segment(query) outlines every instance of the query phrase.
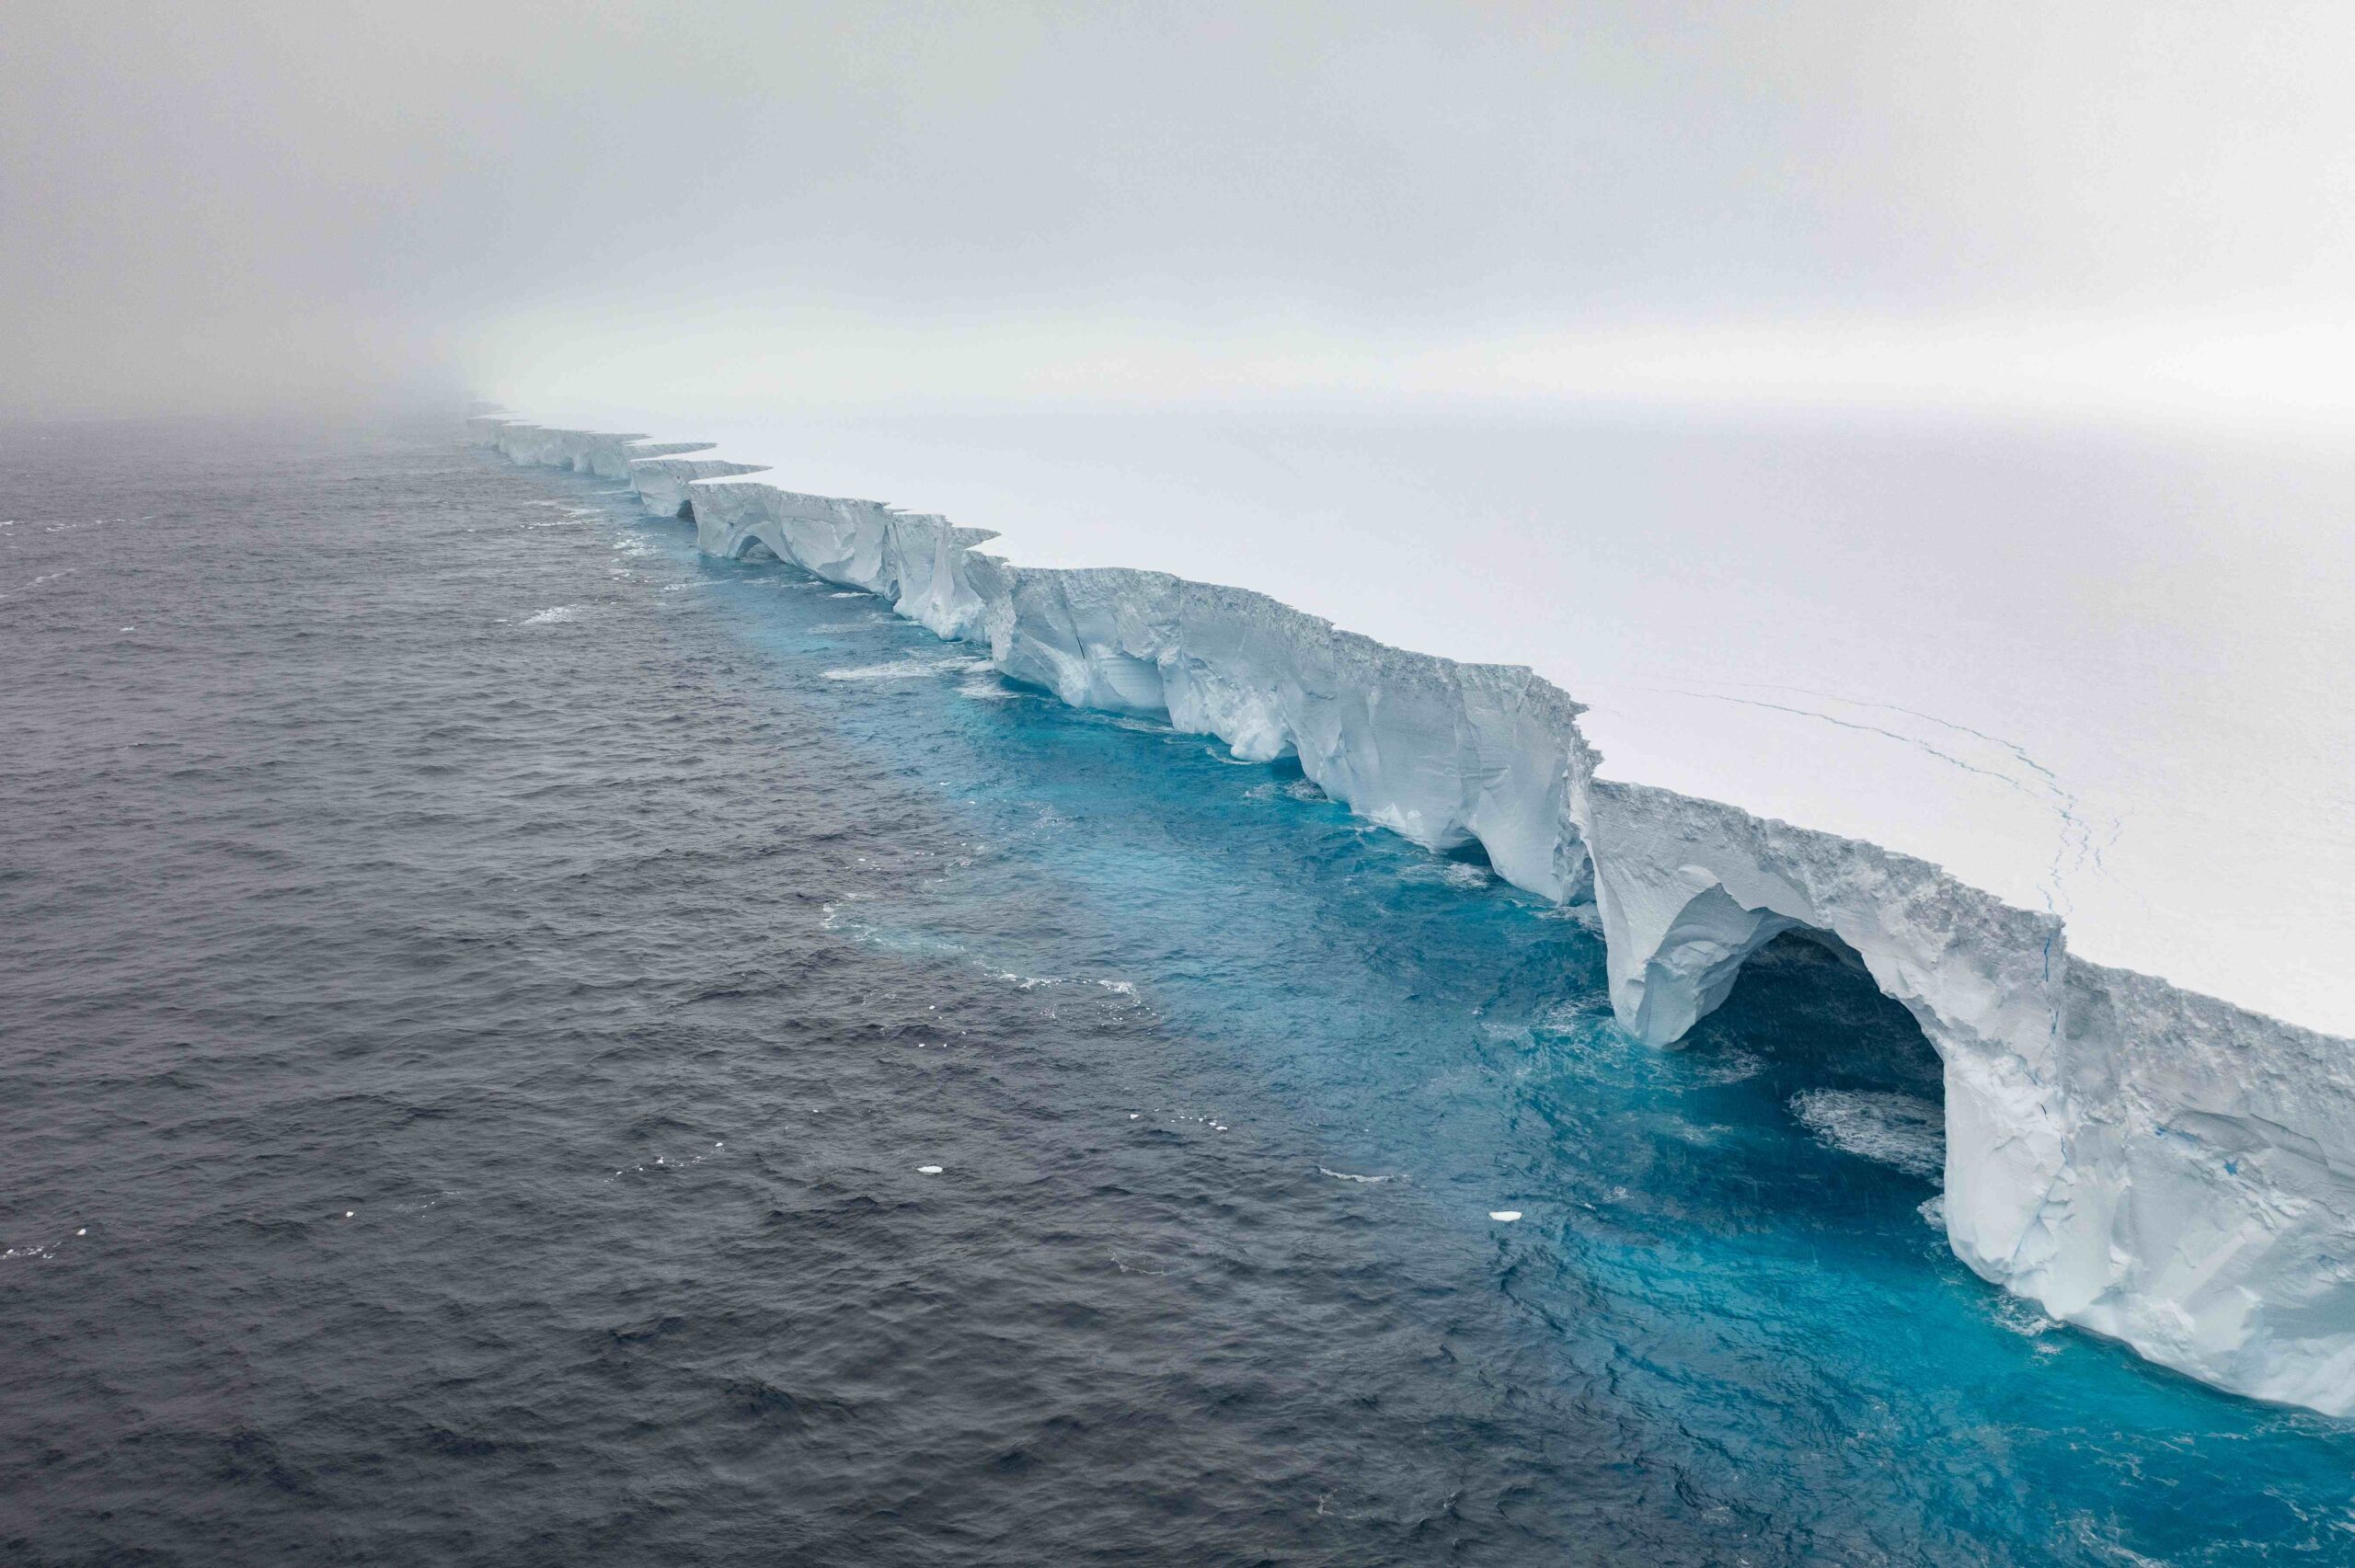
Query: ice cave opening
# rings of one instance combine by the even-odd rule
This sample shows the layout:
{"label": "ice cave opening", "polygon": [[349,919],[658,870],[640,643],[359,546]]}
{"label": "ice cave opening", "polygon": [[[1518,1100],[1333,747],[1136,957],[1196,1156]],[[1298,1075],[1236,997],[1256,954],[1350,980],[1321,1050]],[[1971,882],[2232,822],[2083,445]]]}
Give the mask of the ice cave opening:
{"label": "ice cave opening", "polygon": [[1724,1059],[1729,1070],[1754,1070],[1761,1089],[1779,1100],[1791,1123],[1814,1143],[1883,1169],[1854,1168],[1857,1185],[1885,1186],[1891,1170],[1932,1190],[1944,1187],[1946,1122],[1944,1063],[1909,1009],[1879,990],[1855,949],[1830,933],[1796,925],[1775,935],[1742,960],[1724,1002],[1693,1029],[1682,1048]]}

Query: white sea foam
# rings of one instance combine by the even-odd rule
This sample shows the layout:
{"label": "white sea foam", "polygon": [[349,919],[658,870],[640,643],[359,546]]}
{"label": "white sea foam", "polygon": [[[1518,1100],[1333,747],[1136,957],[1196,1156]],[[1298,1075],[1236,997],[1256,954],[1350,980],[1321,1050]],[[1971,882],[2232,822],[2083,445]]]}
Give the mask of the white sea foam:
{"label": "white sea foam", "polygon": [[919,679],[936,673],[931,667],[912,659],[896,662],[828,670],[821,673],[824,679],[844,681],[886,681]]}
{"label": "white sea foam", "polygon": [[580,605],[550,607],[527,617],[523,624],[528,625],[562,624],[577,620],[588,607]]}
{"label": "white sea foam", "polygon": [[1361,1174],[1332,1170],[1320,1164],[1316,1168],[1320,1173],[1335,1179],[1363,1185],[1377,1185],[1405,1179],[1400,1173],[1378,1174]]}
{"label": "white sea foam", "polygon": [[877,950],[902,955],[944,957],[963,956],[965,949],[954,941],[918,931],[880,926],[871,922],[844,917],[837,904],[822,904],[820,929],[844,936]]}
{"label": "white sea foam", "polygon": [[2061,1327],[2059,1322],[2038,1310],[2034,1305],[2014,1296],[2003,1295],[1988,1299],[1988,1313],[1999,1326],[2008,1332],[2031,1340],[2039,1340]]}
{"label": "white sea foam", "polygon": [[1755,1076],[1765,1066],[1763,1059],[1750,1052],[1733,1049],[1715,1058],[1695,1057],[1681,1064],[1692,1072],[1692,1082],[1700,1086],[1717,1087],[1742,1082]]}
{"label": "white sea foam", "polygon": [[1139,993],[1133,981],[1118,979],[1031,976],[1009,969],[984,965],[984,968],[996,979],[1024,990],[1059,987],[1074,983],[1091,985],[1114,995],[1135,999]]}
{"label": "white sea foam", "polygon": [[1934,1102],[1899,1093],[1821,1090],[1803,1091],[1788,1103],[1794,1115],[1821,1143],[1931,1181],[1942,1178],[1946,1158],[1943,1109]]}

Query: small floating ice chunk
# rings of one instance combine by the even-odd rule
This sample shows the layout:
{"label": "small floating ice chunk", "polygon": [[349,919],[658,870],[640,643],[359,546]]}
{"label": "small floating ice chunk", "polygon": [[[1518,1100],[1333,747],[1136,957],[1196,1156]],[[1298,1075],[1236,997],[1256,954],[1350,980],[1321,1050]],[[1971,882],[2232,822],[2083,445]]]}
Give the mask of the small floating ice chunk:
{"label": "small floating ice chunk", "polygon": [[1522,1211],[1507,1209],[1488,1211],[1488,1218],[1493,1221],[1507,1223],[1515,1222],[1522,1219]]}
{"label": "small floating ice chunk", "polygon": [[349,1210],[344,1212],[344,1217],[348,1219],[353,1218],[355,1211]]}
{"label": "small floating ice chunk", "polygon": [[929,1164],[917,1167],[918,1173],[930,1175],[942,1173],[943,1167],[936,1164]]}

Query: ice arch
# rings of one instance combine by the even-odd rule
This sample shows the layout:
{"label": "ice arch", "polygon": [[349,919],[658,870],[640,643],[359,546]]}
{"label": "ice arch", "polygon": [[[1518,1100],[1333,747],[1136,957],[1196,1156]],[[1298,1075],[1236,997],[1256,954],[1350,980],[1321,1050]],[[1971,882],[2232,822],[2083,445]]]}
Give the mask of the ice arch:
{"label": "ice arch", "polygon": [[1597,909],[1603,928],[1614,1010],[1624,1027],[1651,1044],[1671,1045],[1727,998],[1745,959],[1787,930],[1822,932],[1855,954],[1879,990],[1909,1009],[1947,1069],[1948,1237],[1959,1255],[1985,1276],[2005,1281],[2066,1163],[2068,1112],[2058,1067],[2061,990],[2050,960],[2060,941],[2060,923],[1964,887],[1924,862],[1647,787],[1595,780],[1588,791]]}
{"label": "ice arch", "polygon": [[986,647],[993,664],[1077,704],[1158,715],[1257,760],[1294,753],[1305,776],[1360,814],[1437,851],[1478,842],[1501,877],[1553,900],[1592,907],[1607,944],[1613,1005],[1625,1028],[1665,1046],[1725,998],[1743,962],[1778,933],[1800,928],[1835,938],[1917,1022],[1944,1066],[1949,1243],[1969,1266],[2064,1320],[2122,1340],[2146,1357],[2225,1389],[2355,1415],[2355,1045],[2071,955],[2057,917],[2012,907],[1918,859],[1661,789],[1601,777],[1572,697],[1523,668],[1461,663],[1384,646],[1260,594],[1143,571],[1029,569],[982,550],[990,534],[867,501],[804,495],[752,477],[763,466],[709,455],[706,448],[484,418],[477,438],[518,461],[626,476],[652,516],[691,515],[701,549],[726,555],[750,538],[827,580],[875,593],[940,635]]}

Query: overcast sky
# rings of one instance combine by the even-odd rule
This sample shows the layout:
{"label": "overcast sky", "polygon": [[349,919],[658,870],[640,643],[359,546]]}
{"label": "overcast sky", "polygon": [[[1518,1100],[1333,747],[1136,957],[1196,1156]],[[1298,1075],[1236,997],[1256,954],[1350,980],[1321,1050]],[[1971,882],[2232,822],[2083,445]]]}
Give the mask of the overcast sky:
{"label": "overcast sky", "polygon": [[54,3],[12,0],[0,13],[0,409],[84,412],[417,388],[826,399],[993,395],[1226,396],[1272,391],[1878,396],[1970,395],[2347,416],[2355,269],[2355,6],[2257,4],[1675,4],[839,5]]}

